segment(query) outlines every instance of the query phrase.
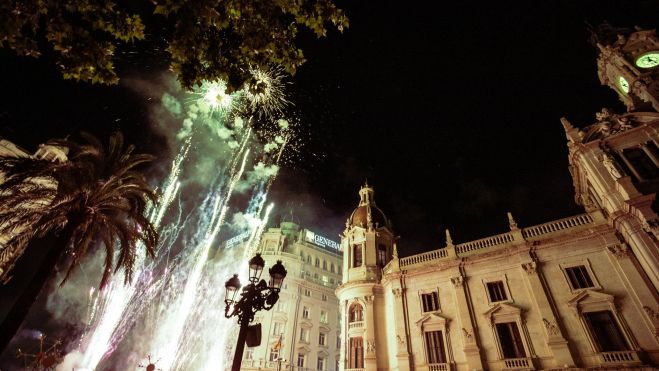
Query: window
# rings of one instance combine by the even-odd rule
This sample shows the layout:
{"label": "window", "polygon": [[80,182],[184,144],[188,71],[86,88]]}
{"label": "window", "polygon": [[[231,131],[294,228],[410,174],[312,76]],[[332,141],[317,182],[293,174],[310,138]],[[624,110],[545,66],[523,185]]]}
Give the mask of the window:
{"label": "window", "polygon": [[637,147],[635,148],[628,148],[623,150],[623,156],[627,159],[638,175],[641,179],[637,180],[651,180],[655,178],[659,175],[659,171],[652,161],[643,149]]}
{"label": "window", "polygon": [[270,352],[269,359],[269,361],[277,361],[277,360],[279,357],[279,350],[275,350],[273,348]]}
{"label": "window", "polygon": [[335,282],[334,278],[330,278],[329,281],[331,285],[332,283],[332,286]]}
{"label": "window", "polygon": [[317,280],[319,279],[319,277],[318,273],[314,273],[314,279]]}
{"label": "window", "polygon": [[600,352],[619,351],[629,350],[627,343],[611,312],[607,310],[605,311],[590,312],[584,313],[584,317],[591,333]]}
{"label": "window", "polygon": [[303,354],[298,354],[297,361],[297,366],[300,367],[304,367],[305,365],[305,355]]}
{"label": "window", "polygon": [[324,260],[323,259],[323,264],[322,268],[323,270],[327,270],[327,262]]}
{"label": "window", "polygon": [[328,323],[328,315],[326,311],[325,310],[321,310],[320,313],[320,322],[326,324]]}
{"label": "window", "polygon": [[275,310],[285,312],[287,309],[287,301],[280,298],[277,303],[275,307]]}
{"label": "window", "polygon": [[490,302],[497,302],[507,300],[507,297],[503,281],[496,281],[492,282],[487,282],[487,286]]}
{"label": "window", "polygon": [[363,321],[363,313],[361,305],[357,304],[353,304],[350,308],[349,313],[349,322],[358,322]]}
{"label": "window", "polygon": [[569,280],[570,285],[573,290],[594,287],[594,285],[589,275],[588,271],[584,265],[579,265],[577,266],[565,268],[565,272]]}
{"label": "window", "polygon": [[441,331],[429,331],[424,333],[426,348],[427,360],[427,364],[446,363],[445,356],[443,337]]}
{"label": "window", "polygon": [[379,246],[378,244],[377,255],[377,264],[382,268],[386,265],[387,261],[386,256],[386,248],[385,246],[380,244]]}
{"label": "window", "polygon": [[281,335],[284,331],[283,332],[284,327],[284,324],[280,322],[274,322],[272,328],[273,328],[272,333],[273,336],[277,336]]}
{"label": "window", "polygon": [[321,357],[318,357],[317,362],[317,370],[321,371],[325,370],[325,358]]}
{"label": "window", "polygon": [[505,323],[496,323],[496,330],[504,359],[519,358],[526,358],[526,355],[522,340],[516,322],[507,322]]}
{"label": "window", "polygon": [[341,337],[339,336],[337,336],[336,343],[336,348],[339,349],[341,348]]}
{"label": "window", "polygon": [[308,343],[309,331],[309,330],[305,328],[301,328],[300,331],[300,342],[303,342]]}
{"label": "window", "polygon": [[310,297],[311,295],[311,290],[309,289],[304,289],[304,294],[305,296]]}
{"label": "window", "polygon": [[325,346],[326,344],[326,334],[321,332],[320,334],[319,332],[319,340],[318,344],[322,346]]}
{"label": "window", "polygon": [[321,301],[326,301],[328,300],[328,296],[326,294],[322,294],[321,299],[323,300]]}
{"label": "window", "polygon": [[311,256],[307,256],[306,260],[307,258],[307,263],[310,264],[311,264]]}
{"label": "window", "polygon": [[305,306],[303,308],[302,317],[305,319],[309,319],[310,317],[310,308]]}
{"label": "window", "polygon": [[350,338],[349,345],[350,345],[349,350],[349,368],[364,368],[363,355],[363,342],[361,337],[354,337]]}
{"label": "window", "polygon": [[331,262],[330,269],[331,273],[335,273],[335,265],[332,263]]}
{"label": "window", "polygon": [[315,267],[319,267],[320,266],[320,262],[319,258],[316,258],[315,261]]}
{"label": "window", "polygon": [[248,360],[252,360],[253,359],[253,355],[254,349],[252,348],[246,347],[244,355],[244,359]]}
{"label": "window", "polygon": [[433,293],[421,294],[421,298],[422,302],[423,312],[427,312],[439,310],[438,296],[437,292],[431,292]]}
{"label": "window", "polygon": [[360,267],[362,264],[362,249],[360,245],[354,245],[353,248],[353,267]]}

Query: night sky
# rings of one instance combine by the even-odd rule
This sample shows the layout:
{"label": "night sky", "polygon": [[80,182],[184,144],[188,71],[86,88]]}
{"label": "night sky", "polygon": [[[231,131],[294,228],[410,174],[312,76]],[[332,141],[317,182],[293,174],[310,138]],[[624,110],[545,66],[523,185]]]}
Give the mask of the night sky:
{"label": "night sky", "polygon": [[[281,214],[293,206],[300,221],[336,239],[347,217],[357,203],[357,189],[366,180],[375,187],[377,203],[393,222],[395,232],[400,235],[399,252],[405,256],[443,246],[444,228],[450,228],[456,243],[507,231],[506,211],[511,211],[522,227],[576,214],[582,211],[574,202],[572,184],[568,171],[566,139],[559,118],[565,115],[576,127],[590,124],[601,107],[625,110],[613,91],[598,84],[595,49],[589,42],[587,23],[596,25],[607,19],[614,26],[656,28],[659,22],[657,1],[559,1],[453,2],[449,3],[360,1],[338,2],[350,18],[350,28],[341,35],[334,31],[320,41],[307,32],[299,36],[308,61],[290,81],[294,115],[301,121],[300,135],[304,138],[303,158],[282,170],[272,192]],[[104,136],[119,128],[141,150],[159,154],[168,153],[164,138],[150,130],[149,113],[153,105],[159,104],[160,91],[148,98],[129,87],[130,79],[155,80],[162,76],[165,64],[143,46],[136,46],[137,54],[126,52],[119,63],[123,83],[113,88],[61,80],[56,69],[46,62],[15,57],[6,50],[0,50],[4,98],[0,103],[0,135],[31,150],[50,137],[60,137],[83,129]]]}

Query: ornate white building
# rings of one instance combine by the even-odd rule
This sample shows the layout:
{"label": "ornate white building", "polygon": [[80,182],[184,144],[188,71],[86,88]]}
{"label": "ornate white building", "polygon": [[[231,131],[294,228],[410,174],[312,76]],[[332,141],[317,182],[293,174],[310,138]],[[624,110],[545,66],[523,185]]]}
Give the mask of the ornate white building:
{"label": "ornate white building", "polygon": [[279,228],[269,228],[261,237],[257,252],[261,253],[266,262],[266,270],[278,260],[282,261],[288,272],[278,301],[273,309],[257,313],[254,323],[260,323],[262,327],[262,341],[259,347],[245,348],[241,370],[336,370],[338,366],[340,342],[339,344],[340,321],[338,300],[335,294],[336,287],[341,283],[342,261],[342,254],[339,250],[339,244],[308,229],[301,228],[297,223],[287,221],[281,223]]}
{"label": "ornate white building", "polygon": [[[32,156],[25,150],[19,147],[13,143],[4,139],[0,138],[0,157],[29,158],[33,158],[42,160],[63,162],[68,161],[67,155],[68,149],[49,145],[41,144],[36,152]],[[10,247],[6,245],[12,238],[24,232],[29,227],[26,225],[15,227],[10,235],[4,235],[0,234],[0,286],[11,279],[11,272],[14,265],[26,248],[25,244]],[[56,183],[51,179],[35,178],[30,181],[43,187],[56,187]],[[49,203],[52,201],[45,199],[40,201],[32,202],[29,204],[26,203],[24,207],[34,207],[44,203]],[[0,172],[0,183],[3,182],[4,176]]]}
{"label": "ornate white building", "polygon": [[610,45],[599,45],[601,52],[598,62],[601,82],[616,89],[630,111],[617,116],[605,109],[597,115],[597,122],[582,129],[575,128],[566,119],[562,119],[568,141],[570,170],[573,177],[577,202],[585,207],[585,213],[522,229],[508,214],[510,230],[501,234],[459,244],[453,242],[447,230],[445,248],[403,258],[398,257],[395,234],[387,217],[375,204],[373,187],[366,185],[359,192],[359,205],[348,219],[340,242],[343,250],[343,284],[336,289],[343,319],[341,357],[341,370],[519,370],[575,368],[651,368],[659,366],[659,262],[658,223],[656,193],[659,188],[659,90],[659,43],[655,31],[637,31]]}

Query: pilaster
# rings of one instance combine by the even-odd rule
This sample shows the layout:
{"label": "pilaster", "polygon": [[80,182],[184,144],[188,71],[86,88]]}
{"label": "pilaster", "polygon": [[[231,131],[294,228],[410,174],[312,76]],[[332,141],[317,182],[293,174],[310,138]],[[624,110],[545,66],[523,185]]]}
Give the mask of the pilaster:
{"label": "pilaster", "polygon": [[461,327],[463,350],[468,365],[468,369],[473,370],[483,370],[484,368],[482,363],[478,341],[475,330],[467,297],[465,283],[465,278],[461,275],[450,278],[455,288],[456,301],[458,308],[458,312],[459,322]]}
{"label": "pilaster", "polygon": [[397,353],[396,351],[397,366],[399,371],[410,371],[410,359],[409,338],[405,326],[406,317],[405,316],[405,302],[404,298],[406,289],[402,288],[392,288],[393,298],[394,319],[395,323],[396,341]]}
{"label": "pilaster", "polygon": [[364,370],[368,371],[377,370],[377,361],[375,328],[378,324],[376,323],[374,303],[375,295],[367,295],[363,297],[364,304],[365,303],[366,319],[364,346]]}

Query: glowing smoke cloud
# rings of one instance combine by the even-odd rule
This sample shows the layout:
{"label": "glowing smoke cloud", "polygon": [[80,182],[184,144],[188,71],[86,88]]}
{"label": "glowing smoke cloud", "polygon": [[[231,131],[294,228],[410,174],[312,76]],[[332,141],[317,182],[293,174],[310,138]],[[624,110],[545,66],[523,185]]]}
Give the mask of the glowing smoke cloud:
{"label": "glowing smoke cloud", "polygon": [[[226,351],[232,345],[227,328],[235,328],[235,322],[224,319],[223,291],[224,281],[236,271],[235,260],[245,261],[253,252],[274,205],[265,206],[269,189],[278,169],[276,165],[286,144],[286,129],[281,124],[271,138],[279,137],[277,151],[268,164],[258,164],[269,171],[250,171],[250,182],[243,179],[247,167],[251,160],[262,158],[258,152],[251,156],[255,142],[249,120],[231,116],[238,104],[252,104],[257,98],[241,91],[227,96],[223,83],[207,84],[186,103],[186,114],[177,136],[183,143],[161,188],[160,202],[149,211],[149,218],[160,230],[161,240],[156,261],[149,261],[143,253],[136,258],[135,281],[125,286],[122,279],[116,277],[101,293],[90,290],[87,329],[57,370],[95,370],[109,365],[119,369],[132,369],[149,355],[158,360],[157,367],[163,370],[191,370],[222,369],[227,362]],[[214,133],[219,145],[227,148],[226,155],[216,167],[216,174],[203,186],[207,193],[199,202],[191,202],[182,196],[188,182],[186,175],[203,157],[195,157],[190,153],[199,149],[198,141],[207,139],[201,134],[194,134],[204,127]],[[239,189],[248,196],[246,209],[238,212],[252,221],[244,232],[249,232],[248,248],[213,253],[231,206],[232,195]],[[274,108],[284,104],[279,97],[269,102],[261,97],[262,105],[273,105],[263,112],[279,112]],[[255,149],[264,153],[262,146]]]}

